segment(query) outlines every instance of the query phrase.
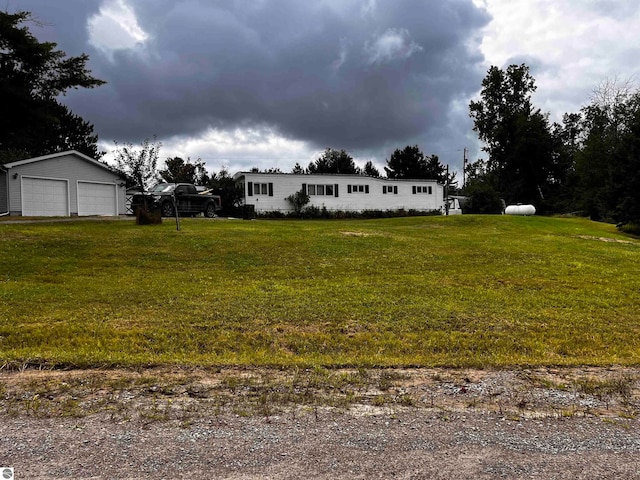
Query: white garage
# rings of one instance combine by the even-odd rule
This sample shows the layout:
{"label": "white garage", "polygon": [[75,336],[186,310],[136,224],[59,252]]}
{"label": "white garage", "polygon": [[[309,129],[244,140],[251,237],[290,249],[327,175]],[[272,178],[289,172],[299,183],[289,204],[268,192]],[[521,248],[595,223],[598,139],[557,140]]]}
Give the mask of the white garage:
{"label": "white garage", "polygon": [[0,214],[31,216],[86,216],[90,215],[115,216],[126,213],[125,206],[125,182],[120,175],[105,164],[76,151],[69,151],[8,163],[0,167]]}
{"label": "white garage", "polygon": [[27,216],[69,216],[69,205],[68,184],[67,180],[41,178],[27,177],[23,176],[21,180],[22,200],[22,215]]}
{"label": "white garage", "polygon": [[94,215],[115,216],[118,214],[117,209],[117,186],[112,184],[83,181],[79,181],[77,186],[78,204],[78,216]]}

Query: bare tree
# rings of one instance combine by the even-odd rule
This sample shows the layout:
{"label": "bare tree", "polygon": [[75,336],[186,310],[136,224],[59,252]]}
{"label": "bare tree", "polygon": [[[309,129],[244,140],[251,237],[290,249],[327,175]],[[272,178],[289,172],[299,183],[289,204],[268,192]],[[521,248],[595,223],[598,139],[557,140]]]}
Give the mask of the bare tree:
{"label": "bare tree", "polygon": [[115,142],[116,148],[115,159],[117,163],[117,167],[126,175],[133,186],[137,186],[145,190],[149,189],[150,184],[157,179],[157,163],[161,146],[161,142],[157,141],[155,134],[152,141],[148,138],[143,141],[140,148],[136,148],[130,143],[126,143],[120,146]]}

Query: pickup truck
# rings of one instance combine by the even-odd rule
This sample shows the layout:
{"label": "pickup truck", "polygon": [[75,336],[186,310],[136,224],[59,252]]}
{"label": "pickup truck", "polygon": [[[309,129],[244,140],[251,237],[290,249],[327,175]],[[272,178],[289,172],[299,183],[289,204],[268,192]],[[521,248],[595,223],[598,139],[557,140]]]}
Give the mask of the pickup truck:
{"label": "pickup truck", "polygon": [[203,213],[206,217],[211,218],[222,208],[220,196],[210,194],[207,190],[199,192],[194,184],[183,183],[157,183],[150,191],[132,196],[132,206],[133,210],[143,206],[147,208],[158,208],[162,216],[168,217],[175,216],[175,208],[177,207],[178,214],[182,216],[191,216]]}

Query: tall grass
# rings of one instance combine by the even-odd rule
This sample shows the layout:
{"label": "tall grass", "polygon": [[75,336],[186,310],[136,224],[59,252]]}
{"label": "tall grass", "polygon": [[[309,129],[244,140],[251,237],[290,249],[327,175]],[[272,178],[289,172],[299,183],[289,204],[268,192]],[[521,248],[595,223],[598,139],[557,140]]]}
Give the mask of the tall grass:
{"label": "tall grass", "polygon": [[599,365],[640,363],[640,242],[617,233],[613,226],[583,220],[536,217],[460,216],[340,221],[215,221],[184,219],[180,232],[169,222],[156,226],[137,226],[132,222],[82,222],[0,226],[0,359],[5,362],[37,362],[55,365],[94,366],[170,364],[309,366],[378,366],[417,365],[434,366]]}

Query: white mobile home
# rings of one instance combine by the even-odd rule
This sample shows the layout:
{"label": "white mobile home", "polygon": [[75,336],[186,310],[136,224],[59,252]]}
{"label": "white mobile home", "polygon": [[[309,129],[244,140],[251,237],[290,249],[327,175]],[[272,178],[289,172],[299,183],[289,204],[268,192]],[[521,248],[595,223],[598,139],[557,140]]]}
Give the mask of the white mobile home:
{"label": "white mobile home", "polygon": [[293,205],[286,198],[299,191],[303,191],[309,195],[310,201],[307,206],[323,207],[331,211],[396,210],[400,209],[422,211],[442,210],[444,206],[444,186],[433,180],[399,180],[347,174],[300,174],[240,172],[233,176],[236,184],[240,185],[244,193],[244,205],[254,205],[256,213],[275,211],[290,212],[294,210]]}

